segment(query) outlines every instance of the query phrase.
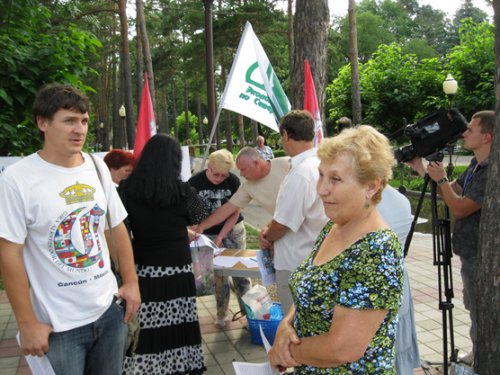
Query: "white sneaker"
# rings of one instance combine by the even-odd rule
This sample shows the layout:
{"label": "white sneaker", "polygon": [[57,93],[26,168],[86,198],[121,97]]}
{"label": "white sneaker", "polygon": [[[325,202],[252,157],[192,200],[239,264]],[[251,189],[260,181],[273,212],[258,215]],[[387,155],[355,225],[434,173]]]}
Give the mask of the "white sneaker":
{"label": "white sneaker", "polygon": [[226,326],[227,314],[226,315],[223,319],[217,318],[214,321],[215,328],[222,329]]}
{"label": "white sneaker", "polygon": [[218,319],[214,321],[214,323],[215,327],[219,329],[223,329],[225,327],[226,323],[226,321],[224,320],[220,320]]}
{"label": "white sneaker", "polygon": [[469,353],[459,356],[459,362],[461,362],[467,365],[472,366],[474,362],[474,354],[473,352],[469,352]]}

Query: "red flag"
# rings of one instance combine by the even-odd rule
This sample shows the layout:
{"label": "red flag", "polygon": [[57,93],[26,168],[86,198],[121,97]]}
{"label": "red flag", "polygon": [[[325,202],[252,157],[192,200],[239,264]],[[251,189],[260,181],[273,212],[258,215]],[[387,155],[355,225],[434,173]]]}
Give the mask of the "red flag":
{"label": "red flag", "polygon": [[310,67],[308,60],[304,60],[304,109],[311,113],[315,121],[315,134],[314,143],[317,147],[323,138],[323,131],[321,117],[320,113],[313,79],[311,72]]}
{"label": "red flag", "polygon": [[139,158],[145,145],[152,136],[156,134],[156,126],[154,112],[149,88],[147,71],[144,75],[144,82],[138,119],[136,131],[136,136],[134,146],[134,159],[136,162]]}

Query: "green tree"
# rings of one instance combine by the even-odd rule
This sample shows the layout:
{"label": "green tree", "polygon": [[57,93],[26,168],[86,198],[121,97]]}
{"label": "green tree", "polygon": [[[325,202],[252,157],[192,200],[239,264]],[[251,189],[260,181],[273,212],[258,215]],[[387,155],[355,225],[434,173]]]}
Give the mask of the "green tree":
{"label": "green tree", "polygon": [[[443,56],[451,50],[452,46],[449,35],[450,23],[443,11],[435,9],[428,5],[423,5],[417,9],[415,14],[411,39],[407,42],[412,45],[412,41],[425,41],[428,46],[434,50],[434,56],[438,55]],[[411,50],[407,44],[404,49],[409,52],[415,53],[420,57],[431,57],[429,56],[425,56],[428,52],[424,51],[423,55],[419,54],[417,50]]]}
{"label": "green tree", "polygon": [[453,75],[458,82],[459,87],[455,101],[464,115],[468,118],[476,111],[484,109],[491,109],[495,108],[495,91],[494,87],[495,77],[494,27],[491,23],[476,23],[470,19],[467,19],[462,22],[462,26],[459,33],[460,37],[460,44],[454,47],[452,51],[447,57],[446,70]]}
{"label": "green tree", "polygon": [[387,133],[392,133],[401,128],[405,119],[410,123],[424,115],[436,109],[436,102],[428,99],[438,96],[442,90],[441,86],[442,78],[439,73],[442,68],[438,59],[427,59],[420,62],[415,55],[403,53],[401,47],[396,44],[392,44],[387,46],[383,45],[379,47],[372,60],[365,64],[362,76],[361,83],[364,95],[365,121],[372,124],[381,126]]}
{"label": "green tree", "polygon": [[93,91],[86,83],[86,78],[96,72],[88,66],[91,58],[102,44],[91,33],[81,30],[75,24],[55,25],[51,22],[52,12],[35,0],[21,0],[19,1],[10,1],[0,14],[0,67],[0,146],[0,155],[15,155],[28,154],[39,148],[40,142],[37,130],[31,119],[31,106],[37,91],[43,84],[51,82],[63,82],[71,84],[85,91]]}
{"label": "green tree", "polygon": [[[419,60],[414,54],[404,54],[400,45],[394,43],[390,45],[381,45],[371,60],[364,64],[360,65],[360,79],[363,107],[363,122],[376,126],[387,134],[391,134],[401,129],[405,120],[410,123],[434,111],[445,103],[442,93],[441,83],[444,78],[441,63],[437,58]],[[342,116],[350,117],[351,113],[346,109],[350,107],[350,71],[346,65],[341,70],[336,80],[328,87],[329,101],[331,106],[330,117],[335,121]]]}
{"label": "green tree", "polygon": [[[365,62],[369,60],[380,44],[389,44],[395,41],[395,35],[390,32],[386,27],[385,22],[381,15],[371,12],[361,11],[360,8],[356,8],[356,17],[358,41],[358,55],[361,62]],[[345,55],[348,56],[349,46],[349,30],[348,19],[347,17],[342,20],[340,28],[341,36],[341,44]]]}

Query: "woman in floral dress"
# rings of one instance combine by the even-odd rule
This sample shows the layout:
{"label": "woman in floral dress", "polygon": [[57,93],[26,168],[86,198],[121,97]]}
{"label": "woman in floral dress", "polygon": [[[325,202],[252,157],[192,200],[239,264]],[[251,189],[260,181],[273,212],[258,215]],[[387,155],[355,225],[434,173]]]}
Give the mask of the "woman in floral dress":
{"label": "woman in floral dress", "polygon": [[311,253],[290,277],[290,285],[294,299],[294,304],[278,328],[274,345],[269,353],[270,362],[277,367],[295,367],[295,374],[394,374],[394,347],[398,308],[401,301],[403,278],[403,261],[401,246],[395,233],[390,230],[376,209],[376,204],[381,200],[381,193],[391,176],[394,159],[387,138],[368,125],[345,130],[337,137],[324,140],[318,150],[320,177],[316,190],[322,199],[326,215],[331,219],[321,232]]}

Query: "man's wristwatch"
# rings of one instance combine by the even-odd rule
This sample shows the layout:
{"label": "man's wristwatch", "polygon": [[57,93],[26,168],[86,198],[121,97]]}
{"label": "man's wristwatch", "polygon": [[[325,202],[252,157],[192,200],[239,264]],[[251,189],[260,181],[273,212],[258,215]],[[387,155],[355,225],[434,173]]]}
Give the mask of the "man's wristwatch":
{"label": "man's wristwatch", "polygon": [[449,182],[448,176],[447,178],[446,176],[436,181],[437,186],[439,186],[446,182]]}

